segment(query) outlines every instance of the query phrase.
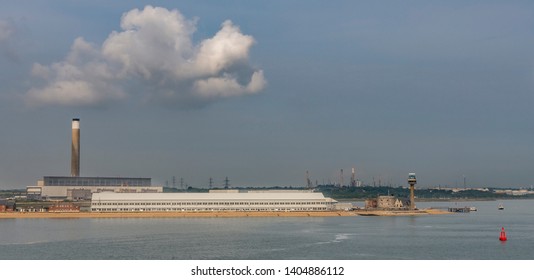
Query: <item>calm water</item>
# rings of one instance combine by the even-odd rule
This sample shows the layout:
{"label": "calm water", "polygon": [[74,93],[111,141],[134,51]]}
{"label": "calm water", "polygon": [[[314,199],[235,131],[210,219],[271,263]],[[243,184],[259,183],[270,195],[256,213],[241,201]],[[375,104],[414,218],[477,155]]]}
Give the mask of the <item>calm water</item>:
{"label": "calm water", "polygon": [[[456,206],[475,206],[479,211],[464,214],[406,217],[392,217],[264,218],[182,218],[148,219],[32,219],[0,220],[0,259],[227,259],[406,259],[417,260],[432,259],[441,260],[458,259],[534,259],[534,200],[511,201],[502,201],[506,209],[502,211],[497,210],[498,201],[480,202],[457,202]],[[439,203],[417,203],[420,208],[431,206],[455,206],[455,202]],[[501,227],[506,227],[508,242],[502,243],[498,240]]]}

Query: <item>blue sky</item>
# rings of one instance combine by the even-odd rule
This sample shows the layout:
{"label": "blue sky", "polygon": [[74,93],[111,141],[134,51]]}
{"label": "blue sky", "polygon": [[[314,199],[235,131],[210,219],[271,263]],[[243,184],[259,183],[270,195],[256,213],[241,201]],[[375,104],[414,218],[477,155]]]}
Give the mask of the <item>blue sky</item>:
{"label": "blue sky", "polygon": [[533,186],[534,147],[534,5],[529,1],[335,1],[119,1],[32,1],[3,4],[0,14],[0,188],[21,187],[34,184],[43,175],[70,175],[70,119],[81,117],[81,176],[151,177],[158,185],[182,176],[187,184],[198,187],[207,185],[211,176],[219,186],[227,175],[234,186],[304,185],[306,169],[314,182],[339,182],[339,169],[344,169],[346,183],[352,166],[356,168],[357,177],[365,183],[405,184],[407,172],[416,172],[421,186],[461,186],[465,175],[468,187]]}

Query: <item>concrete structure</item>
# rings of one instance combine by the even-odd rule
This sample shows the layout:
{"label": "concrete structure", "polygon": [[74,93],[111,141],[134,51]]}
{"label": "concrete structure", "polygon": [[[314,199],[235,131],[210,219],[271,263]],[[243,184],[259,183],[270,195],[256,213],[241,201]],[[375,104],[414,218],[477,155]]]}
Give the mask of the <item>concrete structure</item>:
{"label": "concrete structure", "polygon": [[407,210],[410,206],[410,201],[407,199],[396,198],[396,197],[389,195],[385,196],[378,196],[377,198],[365,199],[365,209],[373,209],[394,210]]}
{"label": "concrete structure", "polygon": [[330,198],[325,198],[322,193],[308,192],[279,192],[275,191],[265,192],[241,192],[237,191],[233,192],[227,192],[193,193],[112,193],[108,192],[94,193],[91,202],[91,211],[96,212],[133,212],[156,211],[329,211],[333,209],[333,205],[338,202]]}
{"label": "concrete structure", "polygon": [[90,199],[92,193],[103,192],[134,193],[146,193],[163,192],[163,186],[151,186],[151,178],[137,178],[115,177],[73,177],[51,176],[46,176],[39,181],[37,186],[27,186],[27,192],[31,192],[33,197],[38,197],[41,199],[60,199],[79,200]]}
{"label": "concrete structure", "polygon": [[350,211],[355,209],[356,208],[352,203],[346,202],[342,203],[338,202],[338,203],[333,204],[333,210],[340,211]]}
{"label": "concrete structure", "polygon": [[76,200],[74,201],[83,200],[90,200],[92,196],[92,191],[89,189],[81,189],[73,188],[71,189],[67,189],[67,198],[69,198],[71,200]]}
{"label": "concrete structure", "polygon": [[387,195],[389,196],[378,196],[377,201],[377,208],[388,209],[393,208],[395,207],[395,203],[396,199],[394,196]]}
{"label": "concrete structure", "polygon": [[401,199],[396,199],[394,204],[394,208],[400,209],[398,208],[404,208],[409,206],[409,201],[404,201]]}
{"label": "concrete structure", "polygon": [[365,204],[364,208],[366,209],[370,209],[377,208],[377,198],[370,198],[365,200]]}
{"label": "concrete structure", "polygon": [[80,120],[76,118],[72,120],[72,134],[71,157],[71,176],[75,176],[76,177],[80,176]]}

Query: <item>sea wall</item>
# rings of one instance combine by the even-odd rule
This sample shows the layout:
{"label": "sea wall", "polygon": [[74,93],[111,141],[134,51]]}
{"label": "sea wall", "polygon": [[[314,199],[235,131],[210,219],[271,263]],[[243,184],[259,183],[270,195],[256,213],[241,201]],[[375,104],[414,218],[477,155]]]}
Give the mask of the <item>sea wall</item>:
{"label": "sea wall", "polygon": [[36,219],[43,218],[194,218],[199,217],[208,218],[253,217],[331,217],[372,216],[406,216],[421,215],[450,214],[449,212],[433,209],[428,210],[406,211],[359,210],[357,211],[321,211],[299,212],[262,212],[254,211],[248,212],[244,211],[230,212],[120,212],[102,213],[84,212],[72,213],[26,212],[0,213],[0,219],[7,219],[30,218]]}

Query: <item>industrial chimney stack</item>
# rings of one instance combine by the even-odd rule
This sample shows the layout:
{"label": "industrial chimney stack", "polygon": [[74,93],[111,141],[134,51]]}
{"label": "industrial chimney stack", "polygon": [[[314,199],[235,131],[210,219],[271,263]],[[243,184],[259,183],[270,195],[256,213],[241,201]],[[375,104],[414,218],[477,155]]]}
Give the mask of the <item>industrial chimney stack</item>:
{"label": "industrial chimney stack", "polygon": [[76,118],[72,119],[72,135],[71,158],[71,176],[75,177],[79,177],[80,173],[80,119]]}

